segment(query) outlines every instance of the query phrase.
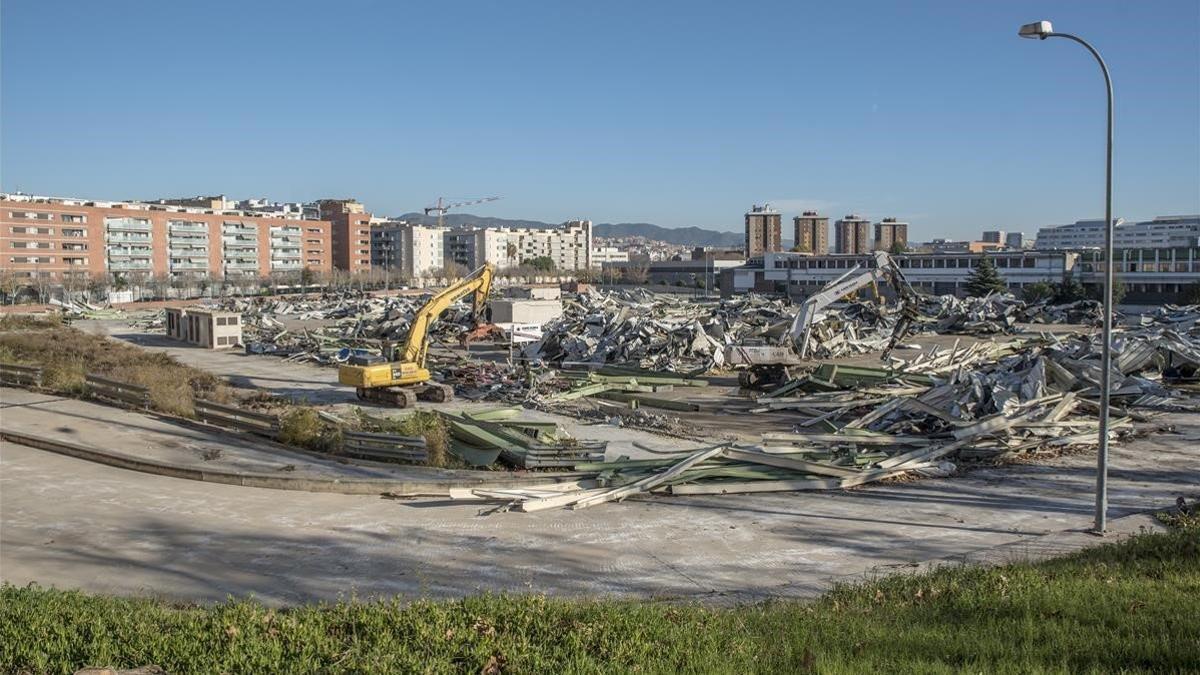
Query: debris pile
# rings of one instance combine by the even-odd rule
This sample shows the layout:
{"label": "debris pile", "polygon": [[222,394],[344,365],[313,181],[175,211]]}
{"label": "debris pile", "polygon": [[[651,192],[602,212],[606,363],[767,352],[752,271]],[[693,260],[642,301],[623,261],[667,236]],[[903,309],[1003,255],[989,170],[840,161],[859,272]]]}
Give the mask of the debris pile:
{"label": "debris pile", "polygon": [[577,300],[566,303],[562,317],[546,326],[542,340],[529,344],[524,353],[527,358],[557,365],[576,363],[609,364],[626,364],[653,370],[676,373],[700,373],[723,364],[723,348],[747,338],[776,338],[783,333],[794,311],[786,302],[753,295],[719,301],[652,293],[639,289],[632,291],[580,294]]}
{"label": "debris pile", "polygon": [[[912,473],[934,476],[951,475],[956,461],[1001,460],[1055,453],[1092,446],[1098,442],[1099,344],[1095,336],[1074,335],[1063,338],[1047,335],[1038,338],[933,350],[910,360],[893,359],[889,369],[826,364],[760,398],[750,412],[789,411],[795,414],[792,433],[764,433],[760,445],[723,444],[659,457],[573,465],[584,477],[570,484],[522,489],[457,491],[456,498],[501,500],[512,510],[577,509],[648,493],[713,494],[844,488]],[[1162,383],[1162,374],[1173,369],[1200,368],[1200,334],[1156,326],[1122,333],[1115,345],[1111,388],[1114,416],[1109,425],[1110,439],[1132,434],[1134,422],[1146,421],[1157,410],[1200,410],[1200,402]]]}
{"label": "debris pile", "polygon": [[[399,342],[405,338],[414,315],[427,298],[420,296],[375,297],[352,292],[337,294],[326,294],[315,300],[303,300],[260,298],[251,299],[229,298],[222,302],[222,309],[240,312],[243,318],[243,339],[249,353],[286,356],[291,360],[310,361],[323,364],[344,362],[359,349],[372,348],[376,354],[382,341]],[[431,340],[452,340],[465,330],[470,319],[470,308],[465,302],[452,307],[431,329]],[[303,322],[327,322],[318,327],[304,327]]]}

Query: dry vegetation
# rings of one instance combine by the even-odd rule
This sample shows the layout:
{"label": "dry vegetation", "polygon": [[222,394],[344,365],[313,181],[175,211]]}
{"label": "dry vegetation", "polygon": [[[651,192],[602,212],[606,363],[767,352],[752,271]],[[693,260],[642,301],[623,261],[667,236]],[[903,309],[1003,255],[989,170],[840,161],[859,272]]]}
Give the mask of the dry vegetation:
{"label": "dry vegetation", "polygon": [[17,316],[0,317],[0,361],[15,363],[42,365],[44,387],[70,396],[83,393],[85,373],[91,373],[146,387],[149,391],[153,408],[165,413],[189,417],[193,415],[193,399],[198,398],[227,403],[231,397],[228,387],[218,378],[208,373],[179,363],[167,354],[148,352],[137,347],[65,326],[56,320]]}

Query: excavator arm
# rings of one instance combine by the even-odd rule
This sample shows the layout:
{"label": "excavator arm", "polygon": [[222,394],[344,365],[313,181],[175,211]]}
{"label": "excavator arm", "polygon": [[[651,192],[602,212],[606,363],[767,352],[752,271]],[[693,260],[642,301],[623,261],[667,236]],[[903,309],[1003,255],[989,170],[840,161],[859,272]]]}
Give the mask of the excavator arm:
{"label": "excavator arm", "polygon": [[411,405],[419,398],[439,402],[451,400],[454,389],[448,385],[430,382],[431,374],[425,367],[429,346],[429,331],[432,324],[444,311],[461,298],[472,294],[473,310],[477,322],[483,311],[493,282],[494,266],[485,264],[460,281],[433,295],[414,315],[402,348],[391,362],[365,364],[347,364],[339,366],[338,379],[341,384],[355,387],[359,398],[389,402],[404,408]]}
{"label": "excavator arm", "polygon": [[477,323],[482,314],[490,291],[494,275],[494,267],[490,264],[484,264],[462,280],[435,294],[418,310],[414,317],[398,360],[414,363],[421,367],[425,365],[429,342],[428,335],[430,326],[446,309],[465,296],[472,295],[473,311]]}

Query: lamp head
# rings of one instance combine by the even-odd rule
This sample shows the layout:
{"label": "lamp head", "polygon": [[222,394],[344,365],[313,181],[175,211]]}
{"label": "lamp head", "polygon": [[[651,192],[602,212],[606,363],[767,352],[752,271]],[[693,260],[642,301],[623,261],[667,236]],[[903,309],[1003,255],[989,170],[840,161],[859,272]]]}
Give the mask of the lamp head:
{"label": "lamp head", "polygon": [[1053,33],[1052,25],[1050,21],[1043,20],[1021,26],[1018,33],[1019,37],[1031,39],[1044,39]]}

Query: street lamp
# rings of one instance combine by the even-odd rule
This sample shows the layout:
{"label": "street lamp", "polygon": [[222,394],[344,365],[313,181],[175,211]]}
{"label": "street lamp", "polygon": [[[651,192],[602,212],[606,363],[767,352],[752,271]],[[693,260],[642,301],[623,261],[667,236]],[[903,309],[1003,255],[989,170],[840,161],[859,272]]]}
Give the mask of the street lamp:
{"label": "street lamp", "polygon": [[1108,68],[1098,51],[1084,40],[1074,35],[1053,31],[1051,21],[1039,21],[1021,26],[1017,35],[1023,38],[1044,40],[1049,37],[1065,38],[1079,43],[1093,55],[1102,70],[1107,90],[1107,136],[1105,214],[1105,266],[1101,366],[1101,391],[1099,421],[1099,444],[1097,465],[1095,520],[1094,530],[1101,534],[1106,530],[1108,437],[1110,402],[1111,358],[1114,268],[1112,202],[1113,110],[1113,90]]}

